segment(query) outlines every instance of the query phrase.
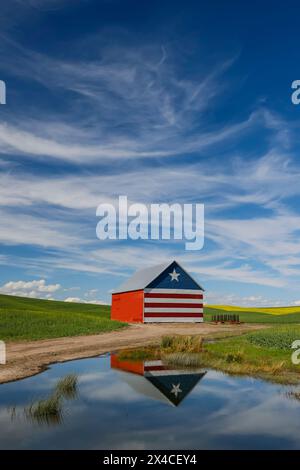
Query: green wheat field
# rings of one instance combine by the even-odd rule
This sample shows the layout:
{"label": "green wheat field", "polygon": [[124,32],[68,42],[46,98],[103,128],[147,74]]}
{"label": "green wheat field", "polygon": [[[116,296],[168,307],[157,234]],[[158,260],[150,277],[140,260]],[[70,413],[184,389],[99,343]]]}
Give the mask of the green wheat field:
{"label": "green wheat field", "polygon": [[[0,339],[6,341],[33,340],[60,337],[94,334],[111,331],[124,327],[125,323],[110,320],[110,306],[34,299],[4,295],[0,295]],[[241,321],[246,323],[285,324],[300,324],[300,307],[249,308],[223,305],[219,306],[214,305],[204,307],[204,321],[211,321],[213,314],[232,313],[239,314]]]}
{"label": "green wheat field", "polygon": [[0,295],[0,340],[8,341],[11,340],[34,340],[61,337],[94,334],[115,330],[127,325],[124,323],[110,320],[110,306],[47,300],[34,299],[4,295]]}

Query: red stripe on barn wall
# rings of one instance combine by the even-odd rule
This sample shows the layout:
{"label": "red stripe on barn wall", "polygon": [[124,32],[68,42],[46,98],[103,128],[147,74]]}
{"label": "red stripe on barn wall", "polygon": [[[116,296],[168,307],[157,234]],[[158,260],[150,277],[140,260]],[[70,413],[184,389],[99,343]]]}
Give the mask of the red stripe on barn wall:
{"label": "red stripe on barn wall", "polygon": [[201,294],[172,294],[162,293],[164,294],[156,293],[145,293],[145,298],[172,298],[177,299],[175,298],[182,299],[203,299],[203,295]]}
{"label": "red stripe on barn wall", "polygon": [[169,370],[163,365],[159,365],[155,366],[144,366],[144,370],[145,372],[152,371],[160,371]]}
{"label": "red stripe on barn wall", "polygon": [[197,303],[178,303],[180,302],[172,303],[154,303],[152,302],[148,303],[149,302],[145,303],[145,308],[203,308],[203,304]]}

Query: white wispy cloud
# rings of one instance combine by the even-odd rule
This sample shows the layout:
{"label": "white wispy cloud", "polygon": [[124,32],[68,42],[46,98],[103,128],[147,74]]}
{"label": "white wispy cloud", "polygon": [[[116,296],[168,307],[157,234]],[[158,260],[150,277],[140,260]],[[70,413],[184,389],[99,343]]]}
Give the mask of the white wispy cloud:
{"label": "white wispy cloud", "polygon": [[65,302],[78,303],[82,303],[100,305],[109,305],[108,303],[98,299],[93,299],[89,300],[83,299],[79,297],[68,297],[64,299]]}
{"label": "white wispy cloud", "polygon": [[[300,276],[299,209],[289,201],[300,194],[300,168],[293,148],[294,128],[277,113],[261,107],[244,114],[242,118],[216,122],[210,122],[208,109],[218,106],[219,95],[227,85],[223,77],[234,61],[225,61],[209,71],[200,66],[188,77],[183,75],[171,49],[161,44],[130,46],[125,40],[114,47],[109,46],[97,35],[86,39],[86,54],[84,58],[49,56],[27,49],[5,36],[0,47],[0,57],[7,73],[41,87],[45,92],[62,99],[64,112],[60,114],[52,108],[41,109],[37,103],[32,103],[26,121],[16,114],[2,116],[0,127],[0,153],[4,162],[0,166],[0,214],[1,220],[0,243],[11,246],[32,245],[41,251],[35,259],[11,255],[0,256],[0,262],[37,270],[65,270],[122,277],[137,268],[157,263],[163,259],[178,258],[201,278],[256,284],[276,288],[296,288]],[[95,235],[96,220],[95,211],[100,202],[115,202],[118,194],[126,194],[130,202],[183,202],[197,202],[206,204],[206,244],[202,253],[183,252],[181,243],[154,245],[150,243],[120,247],[116,241],[101,245]],[[267,144],[265,151],[246,151],[238,143],[258,130],[265,132]],[[64,171],[57,172],[57,164],[63,165]],[[47,172],[34,169],[47,165]],[[253,302],[265,302],[256,296]]]}
{"label": "white wispy cloud", "polygon": [[[222,293],[214,291],[209,291],[205,296],[205,301],[207,305],[229,305],[249,307],[249,306],[258,307],[272,307],[287,306],[287,301],[284,299],[275,300],[274,298],[261,295],[247,295],[243,296],[235,294]],[[297,305],[297,301],[293,301],[289,304],[293,305]]]}
{"label": "white wispy cloud", "polygon": [[20,281],[10,281],[6,283],[0,287],[0,292],[5,294],[35,298],[44,298],[48,299],[52,297],[53,294],[61,289],[61,285],[57,283],[55,284],[47,284],[43,278],[38,280],[26,281],[18,280]]}
{"label": "white wispy cloud", "polygon": [[[299,275],[300,255],[298,236],[300,216],[285,203],[285,199],[299,192],[298,180],[299,168],[284,158],[268,154],[246,165],[237,160],[228,168],[222,169],[219,165],[211,174],[207,163],[190,164],[182,168],[175,164],[162,169],[153,181],[152,167],[113,174],[53,177],[43,176],[36,178],[30,175],[2,175],[2,183],[0,187],[0,202],[7,206],[2,211],[3,228],[0,237],[4,244],[29,244],[61,250],[61,254],[54,259],[42,257],[40,262],[46,265],[86,272],[102,272],[119,273],[123,270],[140,266],[151,251],[151,261],[159,263],[163,254],[164,258],[178,256],[185,259],[202,276],[220,279],[224,278],[234,281],[280,287],[288,284],[289,276]],[[151,202],[152,197],[145,188],[152,184],[157,201],[209,201],[206,205],[206,241],[212,241],[214,245],[209,254],[206,250],[196,255],[182,254],[179,245],[163,246],[154,250],[152,246],[122,248],[122,264],[115,244],[110,244],[97,251],[98,242],[95,237],[96,216],[95,209],[100,202],[115,202],[115,187],[122,193],[126,193],[127,181],[133,181],[128,192],[132,202]],[[222,215],[228,208],[241,210],[250,203],[266,213],[259,216],[247,217],[245,213],[234,218]],[[26,214],[27,210],[35,206],[39,208],[36,215]],[[253,268],[252,259],[262,264],[261,268]],[[261,192],[261,198],[256,198],[259,188],[268,188]],[[285,191],[278,191],[279,178]],[[84,255],[79,253],[84,245]],[[201,258],[201,269],[197,263]],[[45,210],[45,217],[40,215]]]}
{"label": "white wispy cloud", "polygon": [[47,248],[53,248],[62,249],[66,247],[70,248],[84,243],[84,236],[80,237],[77,231],[80,230],[80,224],[75,224],[69,221],[57,220],[57,216],[53,218],[45,216],[26,214],[19,213],[15,211],[11,212],[2,208],[0,211],[1,223],[0,242],[5,245],[32,245]]}
{"label": "white wispy cloud", "polygon": [[52,58],[27,49],[4,35],[0,50],[3,66],[10,73],[56,92],[58,100],[63,99],[65,104],[64,120],[51,109],[50,113],[36,105],[32,106],[33,110],[26,120],[21,121],[15,113],[9,120],[2,120],[0,127],[0,153],[5,154],[20,154],[32,157],[60,159],[79,164],[94,163],[101,161],[179,156],[185,153],[195,153],[238,137],[258,125],[263,118],[262,113],[254,112],[242,121],[221,124],[217,126],[209,126],[204,114],[208,107],[213,105],[224,88],[220,79],[235,60],[224,61],[211,70],[204,70],[200,65],[198,72],[184,78],[173,59],[173,51],[169,51],[160,44],[133,46],[126,45],[115,47],[101,44],[101,37],[86,38],[86,47],[95,52],[84,60]]}

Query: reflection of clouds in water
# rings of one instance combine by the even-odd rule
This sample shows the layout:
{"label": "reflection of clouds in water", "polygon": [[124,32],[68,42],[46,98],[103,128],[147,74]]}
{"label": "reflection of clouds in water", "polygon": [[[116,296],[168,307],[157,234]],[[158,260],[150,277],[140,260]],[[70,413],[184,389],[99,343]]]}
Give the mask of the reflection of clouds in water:
{"label": "reflection of clouds in water", "polygon": [[210,370],[208,370],[205,378],[208,379],[212,379],[216,381],[220,381],[223,383],[231,383],[232,381],[231,377],[224,373],[220,371]]}
{"label": "reflection of clouds in water", "polygon": [[[40,395],[42,392],[47,391],[54,385],[57,379],[54,377],[43,376],[41,373],[40,375],[25,379],[20,382],[11,382],[5,385],[6,389],[6,393],[2,394],[2,389],[3,385],[0,386],[0,402],[3,403],[8,397],[8,401],[13,394],[18,394],[18,398],[24,398],[25,401],[28,395],[33,396]],[[22,383],[22,389],[20,394],[20,383]],[[39,380],[38,377],[42,377]]]}
{"label": "reflection of clouds in water", "polygon": [[[210,414],[208,421],[204,418],[201,428],[204,438],[209,437],[208,442],[210,448],[212,441],[210,437],[214,428],[214,439],[221,441],[224,436],[228,437],[237,435],[244,438],[244,447],[251,447],[251,440],[249,446],[247,443],[247,438],[254,438],[260,435],[262,443],[268,438],[278,438],[276,441],[280,440],[290,442],[290,447],[299,447],[299,420],[300,404],[292,405],[290,401],[285,399],[279,392],[283,390],[283,387],[265,383],[261,381],[244,381],[244,388],[240,383],[234,392],[222,389],[217,389],[211,384],[204,390],[198,391],[198,393],[210,393],[213,397],[223,395],[226,402],[226,406]],[[249,387],[250,382],[255,386]],[[269,444],[272,439],[268,439]]]}
{"label": "reflection of clouds in water", "polygon": [[123,402],[143,401],[145,399],[143,396],[139,395],[132,390],[126,383],[120,382],[116,388],[115,384],[102,384],[100,389],[98,383],[88,385],[82,387],[81,392],[82,396],[87,399],[94,401],[111,401],[120,400]]}
{"label": "reflection of clouds in water", "polygon": [[[151,400],[130,388],[115,371],[109,369],[109,358],[76,361],[67,365],[57,365],[39,376],[12,384],[8,384],[0,387],[0,402],[5,404],[0,409],[0,427],[6,431],[0,435],[0,448],[51,448],[126,449],[167,448],[171,449],[257,448],[265,444],[268,448],[280,445],[279,440],[287,448],[300,447],[300,403],[285,396],[286,388],[246,377],[234,377],[213,371],[209,371],[180,406],[176,408]],[[51,428],[31,424],[21,419],[12,422],[6,404],[10,403],[11,391],[18,399],[17,413],[28,403],[27,399],[52,389],[58,378],[70,371],[79,372],[79,399],[67,402],[66,418],[62,426]]]}
{"label": "reflection of clouds in water", "polygon": [[0,445],[0,449],[28,449],[36,447],[37,443],[42,442],[46,443],[49,432],[50,428],[46,426],[40,426],[34,423],[30,423],[24,416],[24,410],[22,406],[16,408],[16,417],[13,421],[9,411],[5,408],[0,408],[0,426],[1,430]]}
{"label": "reflection of clouds in water", "polygon": [[[118,374],[113,371],[108,372],[103,372],[84,374],[80,377],[80,394],[85,399],[95,401],[109,401],[122,400],[122,402],[142,401],[146,398],[138,394],[127,385],[124,381],[120,380]],[[116,387],[115,381],[119,384]]]}
{"label": "reflection of clouds in water", "polygon": [[[133,421],[135,425],[135,431],[126,430],[126,441],[124,441],[123,429],[114,429],[114,442],[102,435],[100,443],[94,442],[91,447],[98,448],[105,447],[126,449],[131,448],[144,448],[146,443],[155,448],[178,448],[178,439],[182,448],[212,448],[216,446],[222,447],[221,439],[224,434],[233,435],[243,428],[244,423],[248,420],[248,428],[244,428],[246,434],[259,434],[257,417],[262,416],[265,408],[272,414],[274,411],[273,404],[280,414],[282,400],[282,396],[274,395],[267,403],[265,399],[268,389],[272,389],[272,385],[261,383],[262,387],[256,397],[251,386],[251,381],[247,379],[242,379],[242,386],[237,386],[236,379],[232,378],[227,378],[230,388],[224,397],[224,391],[220,390],[220,380],[215,384],[210,384],[204,388],[200,387],[194,391],[198,397],[209,394],[211,398],[223,396],[223,406],[226,400],[226,406],[214,413],[207,413],[201,404],[197,414],[196,409],[186,417],[186,410],[182,413],[180,409],[175,409],[175,417],[179,424],[174,423],[174,409],[164,408],[159,408],[160,424],[158,428],[154,411],[152,418],[147,417],[147,429],[139,425],[144,421],[143,410],[135,410]],[[264,433],[272,436],[274,423],[266,423]],[[244,412],[244,406],[248,404],[251,406],[249,411]],[[280,428],[276,434],[280,438]],[[252,418],[251,422],[248,418],[249,413]],[[236,384],[233,391],[231,384]],[[243,447],[247,447],[245,441]],[[191,407],[187,406],[189,412]],[[299,430],[298,421],[296,424]],[[138,429],[138,439],[136,433]]]}
{"label": "reflection of clouds in water", "polygon": [[236,433],[243,434],[255,434],[260,433],[274,436],[292,438],[299,443],[299,414],[300,408],[299,404],[293,403],[292,400],[284,399],[279,395],[267,395],[262,392],[258,403],[249,408],[240,410],[238,415],[234,417],[230,414],[226,423],[226,428],[221,431],[226,434]]}
{"label": "reflection of clouds in water", "polygon": [[100,380],[104,380],[110,376],[111,372],[112,371],[107,371],[103,372],[99,371],[100,372],[93,372],[85,373],[80,375],[80,382],[85,384],[88,383],[93,382],[100,379]]}

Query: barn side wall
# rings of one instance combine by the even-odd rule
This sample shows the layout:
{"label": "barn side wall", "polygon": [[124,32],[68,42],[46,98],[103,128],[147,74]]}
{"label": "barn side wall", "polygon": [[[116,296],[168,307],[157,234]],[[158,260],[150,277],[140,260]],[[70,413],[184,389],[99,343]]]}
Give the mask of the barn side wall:
{"label": "barn side wall", "polygon": [[144,375],[144,363],[145,362],[141,361],[119,360],[117,355],[112,353],[111,358],[111,368],[122,370],[128,372],[129,372],[140,375]]}
{"label": "barn side wall", "polygon": [[184,323],[188,322],[193,323],[203,322],[203,290],[185,289],[150,289],[146,288],[144,292],[144,323],[156,323],[160,322],[169,323]]}
{"label": "barn side wall", "polygon": [[127,322],[143,322],[144,295],[144,290],[139,290],[137,291],[129,292],[112,294],[111,320],[117,320]]}

